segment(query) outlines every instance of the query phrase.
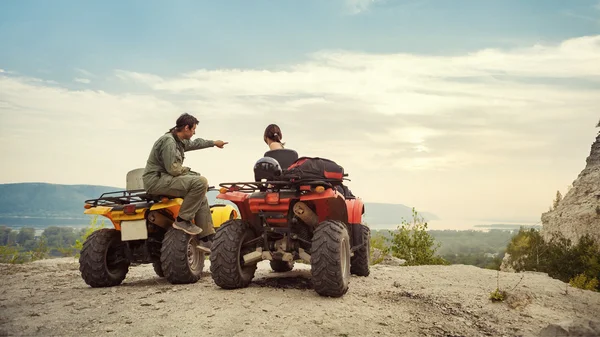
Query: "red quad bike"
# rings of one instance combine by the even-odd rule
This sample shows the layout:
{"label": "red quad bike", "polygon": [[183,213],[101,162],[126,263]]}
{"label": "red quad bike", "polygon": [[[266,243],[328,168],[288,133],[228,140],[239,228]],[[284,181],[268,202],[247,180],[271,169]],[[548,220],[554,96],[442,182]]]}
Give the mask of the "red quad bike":
{"label": "red quad bike", "polygon": [[364,212],[364,205],[360,198],[356,198],[342,183],[346,176],[342,167],[327,159],[306,157],[298,158],[297,151],[286,149],[268,151],[265,156],[257,161],[254,168],[255,182],[222,183],[218,198],[236,203],[242,219],[233,219],[223,223],[216,233],[211,249],[210,268],[213,280],[220,288],[231,289],[247,287],[254,277],[258,262],[269,259],[271,267],[275,272],[292,271],[295,259],[310,262],[313,287],[320,296],[341,297],[348,291],[350,275],[369,276],[370,244],[370,229],[361,223]]}

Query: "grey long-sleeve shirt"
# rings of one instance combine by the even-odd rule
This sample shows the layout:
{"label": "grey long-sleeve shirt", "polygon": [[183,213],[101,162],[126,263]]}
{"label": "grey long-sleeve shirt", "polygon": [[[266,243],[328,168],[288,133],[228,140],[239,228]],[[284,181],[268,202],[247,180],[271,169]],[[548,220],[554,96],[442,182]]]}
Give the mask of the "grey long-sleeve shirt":
{"label": "grey long-sleeve shirt", "polygon": [[184,152],[213,147],[215,141],[198,138],[191,140],[181,140],[174,134],[168,132],[160,137],[154,144],[148,158],[143,177],[144,185],[146,189],[156,183],[162,174],[168,174],[175,177],[185,174],[190,171],[190,168],[183,166],[185,156]]}

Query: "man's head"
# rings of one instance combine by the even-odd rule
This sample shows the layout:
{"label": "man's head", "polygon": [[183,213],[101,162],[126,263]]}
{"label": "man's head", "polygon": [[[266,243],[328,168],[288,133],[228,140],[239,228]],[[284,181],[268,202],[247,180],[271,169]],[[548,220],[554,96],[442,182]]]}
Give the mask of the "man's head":
{"label": "man's head", "polygon": [[177,133],[178,137],[182,139],[190,139],[195,133],[196,126],[199,122],[195,117],[187,113],[183,113],[176,121],[176,126],[171,130]]}

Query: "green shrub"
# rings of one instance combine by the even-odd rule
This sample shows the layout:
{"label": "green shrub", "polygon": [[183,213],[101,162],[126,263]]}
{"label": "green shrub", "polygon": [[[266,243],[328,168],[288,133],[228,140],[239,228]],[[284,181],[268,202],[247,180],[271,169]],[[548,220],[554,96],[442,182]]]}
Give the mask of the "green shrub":
{"label": "green shrub", "polygon": [[405,265],[420,265],[449,264],[442,258],[435,255],[436,251],[440,245],[435,240],[427,231],[427,224],[421,216],[420,217],[413,207],[412,214],[412,221],[408,222],[403,219],[402,224],[392,235],[390,251],[394,257],[406,260]]}
{"label": "green shrub", "polygon": [[370,256],[373,257],[375,249],[379,250],[382,254],[378,257],[370,262],[374,265],[380,263],[385,259],[385,255],[389,253],[389,248],[386,242],[387,242],[386,237],[381,234],[377,233],[371,237],[370,244]]}
{"label": "green shrub", "polygon": [[573,245],[571,241],[559,233],[553,233],[548,243],[543,239],[538,231],[534,229],[526,230],[521,229],[511,240],[507,248],[507,252],[510,256],[510,263],[516,271],[537,271],[547,273],[550,277],[558,279],[564,282],[568,282],[575,287],[592,288],[599,290],[598,279],[600,279],[600,245],[587,235],[581,237],[577,244]]}
{"label": "green shrub", "polygon": [[0,246],[0,263],[7,263],[14,264],[23,263],[27,261],[28,257],[24,254],[19,251],[18,247],[11,245]]}
{"label": "green shrub", "polygon": [[513,236],[507,247],[506,252],[510,257],[513,267],[517,271],[542,271],[546,268],[545,264],[547,260],[546,258],[548,254],[548,247],[541,236],[538,230],[532,228],[528,230],[521,228],[517,234]]}
{"label": "green shrub", "polygon": [[493,302],[503,302],[506,297],[507,296],[506,291],[502,290],[498,290],[500,289],[498,287],[494,292],[490,293],[490,298],[492,301]]}
{"label": "green shrub", "polygon": [[584,274],[580,274],[570,280],[569,284],[574,287],[586,290],[589,290],[598,291],[599,282],[597,278],[589,278]]}
{"label": "green shrub", "polygon": [[49,250],[45,237],[41,237],[38,241],[38,243],[36,247],[30,252],[30,259],[31,261],[40,260],[45,258],[48,256]]}
{"label": "green shrub", "polygon": [[89,225],[82,234],[76,241],[74,245],[72,247],[75,251],[75,257],[79,259],[80,252],[83,247],[83,244],[88,237],[90,235],[95,231],[99,229],[104,228],[104,220],[101,221],[100,225],[97,225],[98,220],[98,216],[96,214],[91,220]]}

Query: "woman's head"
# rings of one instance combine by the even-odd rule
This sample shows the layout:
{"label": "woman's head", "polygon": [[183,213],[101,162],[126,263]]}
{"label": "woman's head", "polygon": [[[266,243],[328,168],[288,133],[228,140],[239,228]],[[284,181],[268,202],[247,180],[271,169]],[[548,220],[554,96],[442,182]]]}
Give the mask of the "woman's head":
{"label": "woman's head", "polygon": [[282,133],[280,128],[275,124],[269,124],[265,130],[264,135],[264,139],[265,143],[269,144],[269,140],[272,142],[277,142],[281,143],[282,137]]}

